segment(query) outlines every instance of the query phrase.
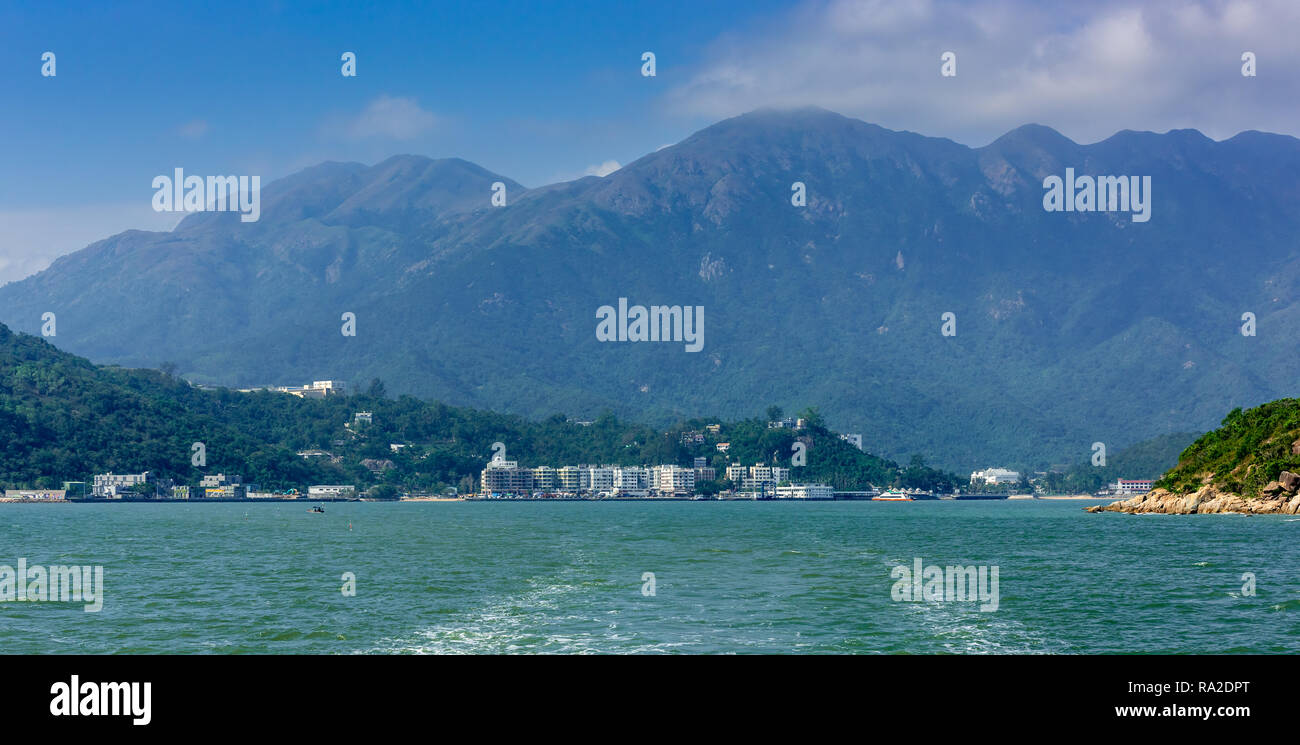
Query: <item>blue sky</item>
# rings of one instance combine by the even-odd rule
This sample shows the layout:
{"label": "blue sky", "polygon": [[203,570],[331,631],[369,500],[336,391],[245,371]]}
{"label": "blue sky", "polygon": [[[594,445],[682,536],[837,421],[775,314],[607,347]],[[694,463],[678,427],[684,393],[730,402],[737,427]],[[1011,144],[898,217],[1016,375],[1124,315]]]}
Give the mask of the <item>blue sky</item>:
{"label": "blue sky", "polygon": [[[56,256],[128,227],[167,229],[176,217],[150,211],[151,179],[181,166],[191,173],[261,174],[263,183],[324,160],[375,162],[397,153],[463,157],[530,186],[606,172],[725,117],[761,106],[815,104],[890,127],[981,145],[1021,123],[1040,121],[1080,141],[1096,141],[1120,129],[1195,127],[1218,139],[1251,128],[1296,134],[1299,70],[1300,3],[1272,0],[1174,0],[1151,7],[1122,1],[1053,5],[1017,0],[887,2],[883,0],[578,2],[506,2],[483,3],[112,3],[13,3],[0,8],[0,245],[0,284],[37,271]],[[1238,70],[1243,48],[1260,54],[1260,76],[1245,80]],[[949,48],[958,52],[958,77],[938,77],[939,54]],[[358,54],[358,77],[340,75],[342,52]],[[42,52],[57,54],[57,77],[40,76]],[[640,76],[643,51],[657,54],[658,76]]]}
{"label": "blue sky", "polygon": [[[742,15],[762,12],[765,3],[656,3],[556,3],[546,2],[330,4],[319,9],[291,3],[128,4],[123,8],[34,3],[25,9],[0,11],[5,99],[22,103],[22,116],[5,116],[3,146],[7,177],[0,179],[0,205],[22,205],[128,189],[181,163],[197,171],[257,168],[278,175],[327,158],[373,160],[403,151],[462,156],[533,187],[611,158],[624,162],[707,124],[703,116],[666,116],[654,103],[672,74]],[[432,126],[401,136],[352,132],[347,125],[379,97],[408,100],[433,115]],[[40,54],[49,49],[57,54],[57,78],[39,77]],[[640,54],[648,49],[657,53],[659,76],[640,76]],[[18,176],[73,162],[76,170],[35,181]],[[340,74],[342,51],[358,54],[358,76],[347,79]]]}

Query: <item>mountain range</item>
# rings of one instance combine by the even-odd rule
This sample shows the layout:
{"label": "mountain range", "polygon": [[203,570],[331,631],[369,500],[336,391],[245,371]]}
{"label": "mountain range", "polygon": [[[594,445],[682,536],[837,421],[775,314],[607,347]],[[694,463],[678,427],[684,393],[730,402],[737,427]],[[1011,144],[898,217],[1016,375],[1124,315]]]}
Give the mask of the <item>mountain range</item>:
{"label": "mountain range", "polygon": [[[772,403],[793,410],[816,405],[835,430],[861,433],[870,451],[899,458],[918,451],[940,467],[967,469],[1002,464],[1070,464],[1087,460],[1096,441],[1114,450],[1161,434],[1208,430],[1230,409],[1294,395],[1300,368],[1293,341],[1300,331],[1300,139],[1252,131],[1216,142],[1193,130],[1122,132],[1095,144],[1078,144],[1046,126],[1025,125],[982,147],[886,129],[820,109],[761,110],[720,122],[607,175],[530,189],[463,160],[400,155],[374,165],[327,162],[264,186],[259,222],[243,223],[235,213],[195,212],[169,233],[126,231],[59,259],[43,272],[0,288],[0,322],[38,334],[46,311],[57,314],[57,346],[101,363],[148,367],[171,363],[191,381],[234,386],[300,384],[314,379],[383,380],[389,391],[532,416],[593,417],[606,410],[646,422],[747,415]],[[1151,177],[1151,220],[1135,223],[1125,212],[1047,212],[1043,179],[1075,173]],[[704,349],[687,353],[680,344],[597,341],[597,309],[627,304],[703,307]],[[806,206],[791,204],[795,181],[806,188]],[[1256,336],[1241,334],[1246,311],[1255,315]],[[355,313],[355,337],[340,333],[347,312]],[[505,186],[505,207],[490,202],[497,181]],[[941,333],[948,312],[957,334]]]}

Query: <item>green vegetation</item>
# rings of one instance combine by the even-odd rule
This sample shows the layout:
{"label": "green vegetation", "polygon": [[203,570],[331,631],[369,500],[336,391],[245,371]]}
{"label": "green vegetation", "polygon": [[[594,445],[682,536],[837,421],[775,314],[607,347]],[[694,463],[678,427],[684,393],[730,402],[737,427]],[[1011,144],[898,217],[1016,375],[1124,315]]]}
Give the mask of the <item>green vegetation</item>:
{"label": "green vegetation", "polygon": [[[664,430],[623,422],[609,412],[584,427],[559,414],[541,421],[418,400],[412,397],[386,398],[382,381],[374,380],[362,394],[305,400],[281,393],[200,389],[163,371],[100,367],[58,350],[40,338],[12,333],[0,324],[0,485],[10,488],[56,488],[64,481],[88,479],[93,473],[150,471],[181,484],[196,484],[205,473],[236,473],[267,491],[321,483],[351,483],[383,500],[408,491],[471,490],[496,441],[506,445],[506,457],[523,465],[634,464],[692,464],[695,457],[708,457],[722,480],[727,463],[788,465],[796,439],[806,445],[808,466],[795,468],[791,480],[828,483],[838,488],[899,485],[948,490],[959,480],[953,475],[932,469],[917,457],[908,468],[858,450],[824,427],[815,408],[801,414],[811,423],[804,430],[768,429],[765,418],[723,424],[715,419],[689,421]],[[191,465],[192,444],[205,443],[206,465]],[[356,411],[372,411],[373,423],[354,425]],[[683,432],[700,433],[704,441],[684,443]],[[717,451],[717,442],[731,443],[726,457]],[[701,490],[714,492],[725,485],[716,481]],[[718,433],[706,431],[709,424],[720,424]],[[298,452],[323,451],[306,458]]]}
{"label": "green vegetation", "polygon": [[1236,408],[1225,417],[1220,428],[1201,436],[1183,452],[1177,465],[1160,479],[1156,486],[1177,493],[1189,493],[1209,483],[1219,490],[1249,498],[1259,496],[1261,489],[1272,481],[1277,480],[1283,470],[1300,472],[1300,446],[1300,399],[1289,398],[1275,401],[1247,410]]}

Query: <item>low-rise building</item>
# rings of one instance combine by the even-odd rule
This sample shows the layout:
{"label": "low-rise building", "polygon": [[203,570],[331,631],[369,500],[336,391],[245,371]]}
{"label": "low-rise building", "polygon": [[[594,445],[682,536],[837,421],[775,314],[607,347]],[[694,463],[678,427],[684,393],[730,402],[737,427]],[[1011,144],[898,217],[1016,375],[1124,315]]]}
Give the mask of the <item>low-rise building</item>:
{"label": "low-rise building", "polygon": [[970,483],[975,484],[980,483],[988,485],[993,485],[1009,483],[1018,483],[1021,479],[1021,473],[1001,468],[990,468],[982,471],[976,471],[971,474]]}
{"label": "low-rise building", "polygon": [[270,386],[259,388],[240,389],[241,392],[254,392],[263,390],[286,393],[302,398],[323,398],[334,395],[344,395],[346,387],[342,381],[328,380],[314,381],[310,385],[296,386]]}
{"label": "low-rise building", "polygon": [[357,488],[353,485],[310,485],[308,491],[308,497],[318,499],[349,498],[355,495]]}
{"label": "low-rise building", "polygon": [[11,489],[2,491],[4,499],[12,501],[64,501],[66,490],[40,489]]}
{"label": "low-rise building", "polygon": [[828,500],[834,499],[834,492],[831,486],[823,484],[792,484],[776,487],[775,492],[777,498]]}
{"label": "low-rise building", "polygon": [[112,473],[96,474],[93,478],[93,496],[97,498],[120,499],[124,496],[135,496],[139,493],[136,490],[137,485],[153,483],[154,481],[151,472],[146,471],[138,474],[116,474]]}
{"label": "low-rise building", "polygon": [[242,477],[239,475],[219,473],[217,474],[205,475],[201,480],[199,486],[203,488],[214,488],[233,485],[238,485],[242,483]]}
{"label": "low-rise building", "polygon": [[1142,494],[1151,491],[1153,487],[1153,480],[1146,480],[1142,479],[1134,480],[1129,480],[1120,478],[1113,487],[1114,491],[1119,494]]}

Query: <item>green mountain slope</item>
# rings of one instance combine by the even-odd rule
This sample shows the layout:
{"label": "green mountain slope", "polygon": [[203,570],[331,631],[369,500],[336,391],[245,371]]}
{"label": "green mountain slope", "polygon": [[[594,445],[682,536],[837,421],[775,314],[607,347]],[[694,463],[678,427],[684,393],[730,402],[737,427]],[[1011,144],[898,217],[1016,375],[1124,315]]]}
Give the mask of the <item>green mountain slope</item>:
{"label": "green mountain slope", "polygon": [[[1091,442],[1104,441],[1112,452],[1163,433],[1208,430],[1223,411],[1295,394],[1300,362],[1288,347],[1300,328],[1300,140],[1251,131],[1218,143],[1193,131],[1121,132],[1102,142],[1082,146],[1041,125],[1024,126],[981,148],[886,129],[817,109],[756,112],[724,121],[608,175],[528,190],[464,161],[400,156],[375,166],[327,163],[265,187],[261,222],[244,224],[231,214],[194,214],[172,233],[123,233],[68,256],[34,277],[0,288],[0,320],[34,333],[44,312],[57,313],[59,345],[97,361],[152,368],[171,360],[189,380],[224,385],[295,384],[314,379],[385,380],[392,391],[541,418],[559,410],[587,420],[604,411],[661,425],[704,414],[737,419],[774,402],[792,411],[818,405],[834,429],[861,433],[871,449],[899,460],[916,451],[961,473],[995,464],[1076,463],[1089,457]],[[1124,213],[1044,213],[1042,179],[1068,168],[1095,175],[1150,175],[1153,185],[1151,221],[1139,224]],[[679,344],[600,343],[595,337],[596,309],[624,297],[632,303],[705,307],[705,348],[690,354]],[[508,206],[490,207],[490,184],[507,183]],[[1240,335],[1243,312],[1257,315],[1258,336]],[[807,206],[791,205],[791,183],[807,185]],[[339,333],[344,312],[357,314],[356,337]],[[956,314],[957,336],[941,336],[942,314]]]}

